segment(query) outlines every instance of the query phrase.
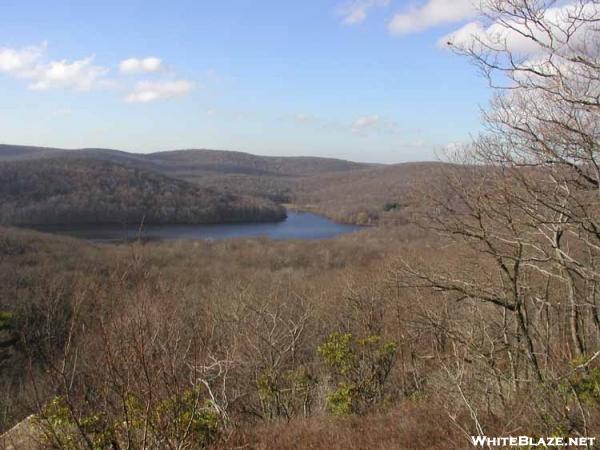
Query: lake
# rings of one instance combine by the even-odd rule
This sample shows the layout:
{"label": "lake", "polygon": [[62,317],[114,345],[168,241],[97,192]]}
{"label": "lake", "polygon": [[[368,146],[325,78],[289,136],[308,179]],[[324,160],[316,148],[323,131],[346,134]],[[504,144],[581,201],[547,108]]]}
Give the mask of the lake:
{"label": "lake", "polygon": [[[339,224],[317,214],[300,212],[288,212],[288,218],[282,222],[270,223],[250,223],[207,225],[145,225],[141,234],[142,239],[147,240],[203,239],[216,240],[239,237],[256,237],[263,236],[271,239],[282,240],[302,239],[300,240],[327,239],[342,234],[357,231],[362,227],[354,225]],[[67,235],[96,242],[120,242],[139,238],[138,227],[113,225],[92,225],[88,226],[44,226],[35,228],[40,231]]]}

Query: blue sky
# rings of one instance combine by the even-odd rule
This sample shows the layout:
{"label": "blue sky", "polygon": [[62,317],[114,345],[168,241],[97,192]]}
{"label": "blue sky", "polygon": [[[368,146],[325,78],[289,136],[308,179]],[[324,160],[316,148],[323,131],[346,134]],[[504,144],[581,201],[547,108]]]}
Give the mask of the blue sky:
{"label": "blue sky", "polygon": [[464,142],[481,129],[480,106],[486,106],[490,93],[486,83],[467,61],[437,46],[439,40],[474,18],[471,9],[456,7],[469,0],[306,0],[299,2],[271,0],[190,1],[113,0],[93,1],[1,0],[0,11],[0,143],[68,147],[104,147],[143,152],[182,148],[229,149],[269,155],[319,155],[363,161],[394,162],[435,159],[435,153],[451,143]]}

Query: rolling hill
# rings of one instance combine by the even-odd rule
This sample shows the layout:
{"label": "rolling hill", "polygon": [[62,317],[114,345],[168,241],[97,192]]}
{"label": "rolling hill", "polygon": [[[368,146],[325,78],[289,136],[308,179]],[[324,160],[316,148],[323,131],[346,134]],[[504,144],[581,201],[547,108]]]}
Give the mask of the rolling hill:
{"label": "rolling hill", "polygon": [[186,224],[268,221],[275,221],[285,219],[285,209],[265,199],[236,195],[201,187],[188,182],[137,168],[88,158],[66,158],[57,156],[52,158],[30,159],[0,163],[0,223],[17,225],[138,223],[159,224],[165,223]]}
{"label": "rolling hill", "polygon": [[98,149],[65,150],[61,149],[0,145],[0,161],[65,159],[104,161],[159,174],[189,182],[204,189],[236,196],[249,196],[262,198],[278,203],[289,204],[299,209],[315,211],[341,222],[371,224],[389,221],[396,223],[406,222],[414,211],[423,207],[422,197],[414,192],[419,189],[432,189],[439,176],[439,171],[445,166],[439,163],[408,163],[389,165],[359,163],[329,158],[260,156],[231,151],[199,150],[179,150],[145,154],[130,153],[116,150]]}
{"label": "rolling hill", "polygon": [[260,156],[241,152],[212,150],[177,150],[145,154],[125,152],[111,149],[87,148],[76,150],[69,150],[54,148],[0,145],[0,161],[7,161],[60,158],[92,159],[111,162],[141,169],[160,173],[167,176],[186,180],[206,188],[238,194],[262,197],[280,203],[293,203],[296,182],[301,178],[316,175],[347,172],[372,168],[373,164],[364,164],[329,158],[307,157],[282,157]]}
{"label": "rolling hill", "polygon": [[261,156],[232,151],[195,149],[166,151],[153,153],[130,153],[118,150],[94,148],[87,148],[76,150],[69,150],[54,148],[6,145],[0,145],[0,161],[48,158],[88,158],[142,167],[181,177],[205,174],[231,174],[292,177],[306,176],[318,174],[340,172],[368,168],[376,165],[346,161],[338,159],[314,157],[285,157]]}

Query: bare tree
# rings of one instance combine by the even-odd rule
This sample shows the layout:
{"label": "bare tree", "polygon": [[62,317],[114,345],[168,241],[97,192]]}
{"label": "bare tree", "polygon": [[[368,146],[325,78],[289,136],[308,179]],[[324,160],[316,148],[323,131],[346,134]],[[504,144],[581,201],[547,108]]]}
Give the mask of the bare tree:
{"label": "bare tree", "polygon": [[[598,164],[600,139],[600,2],[582,0],[566,5],[550,0],[483,0],[481,4],[481,25],[454,34],[447,44],[456,52],[470,59],[495,89],[495,95],[485,115],[486,131],[472,144],[453,156],[454,165],[444,174],[452,198],[432,198],[432,213],[422,217],[421,225],[452,238],[458,251],[462,252],[464,267],[433,267],[406,260],[400,265],[405,287],[439,293],[446,299],[480,305],[478,339],[466,340],[454,330],[448,330],[454,342],[470,349],[469,358],[482,358],[517,391],[543,385],[557,386],[570,370],[568,362],[585,363],[600,345],[598,284],[600,247],[600,168]],[[488,359],[490,347],[493,342],[495,354]],[[472,258],[478,268],[468,265],[467,258]],[[491,345],[471,345],[475,341]]]}

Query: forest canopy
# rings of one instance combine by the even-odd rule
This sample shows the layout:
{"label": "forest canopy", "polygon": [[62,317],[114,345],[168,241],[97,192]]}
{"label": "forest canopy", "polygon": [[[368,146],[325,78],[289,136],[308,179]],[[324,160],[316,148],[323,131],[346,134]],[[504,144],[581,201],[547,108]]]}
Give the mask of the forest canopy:
{"label": "forest canopy", "polygon": [[170,223],[185,224],[266,221],[282,220],[286,214],[283,208],[265,199],[219,192],[213,189],[199,187],[190,183],[139,169],[98,160],[57,158],[0,163],[0,177],[3,181],[0,185],[0,223],[18,225],[74,224],[135,224],[139,223],[158,224]]}

